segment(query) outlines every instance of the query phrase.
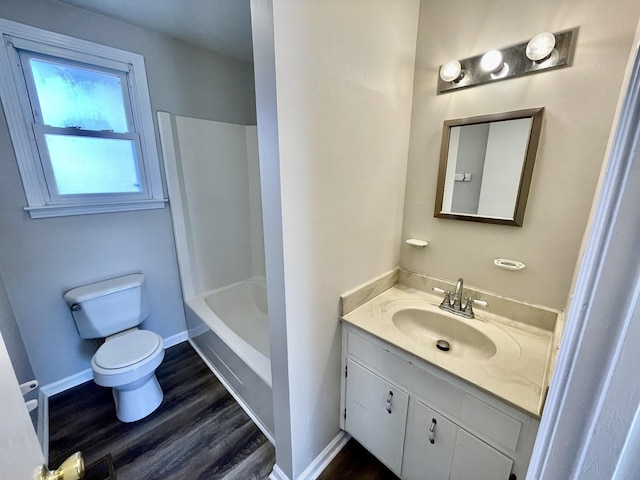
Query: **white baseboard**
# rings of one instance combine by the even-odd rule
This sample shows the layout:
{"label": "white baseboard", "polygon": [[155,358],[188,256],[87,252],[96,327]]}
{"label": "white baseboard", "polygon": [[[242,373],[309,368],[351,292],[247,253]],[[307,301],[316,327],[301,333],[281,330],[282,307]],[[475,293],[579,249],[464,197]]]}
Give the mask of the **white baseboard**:
{"label": "white baseboard", "polygon": [[[342,430],[339,433],[297,478],[297,480],[316,480],[346,444],[352,437],[346,432]],[[269,478],[271,480],[290,480],[284,472],[275,464]]]}
{"label": "white baseboard", "polygon": [[165,349],[166,349],[184,342],[188,340],[189,336],[188,337],[188,332],[189,331],[185,330],[179,333],[172,336],[163,339]]}
{"label": "white baseboard", "polygon": [[91,380],[93,379],[93,374],[91,368],[89,368],[75,374],[55,382],[50,383],[41,387],[40,392],[45,394],[48,397],[61,393],[69,389]]}
{"label": "white baseboard", "polygon": [[301,480],[316,480],[324,470],[341,450],[351,437],[347,432],[341,430],[338,434],[325,448],[303,472],[298,478]]}
{"label": "white baseboard", "polygon": [[274,465],[273,469],[269,477],[269,480],[290,480],[282,471],[278,466],[278,464]]}

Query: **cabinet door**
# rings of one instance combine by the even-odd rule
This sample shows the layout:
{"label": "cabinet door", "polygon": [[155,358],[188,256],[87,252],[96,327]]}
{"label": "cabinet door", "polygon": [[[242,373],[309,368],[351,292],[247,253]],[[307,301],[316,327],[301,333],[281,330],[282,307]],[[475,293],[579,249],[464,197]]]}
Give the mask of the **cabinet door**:
{"label": "cabinet door", "polygon": [[450,478],[452,480],[466,480],[470,479],[485,480],[508,480],[512,469],[513,464],[512,460],[462,429],[458,429]]}
{"label": "cabinet door", "polygon": [[402,469],[402,478],[406,480],[448,480],[455,446],[457,426],[435,411],[418,401],[412,401],[410,405],[406,431],[405,450]]}
{"label": "cabinet door", "polygon": [[410,480],[508,480],[511,472],[513,461],[509,458],[467,432],[449,420],[419,401],[412,401],[410,406],[406,432],[405,449],[402,470],[402,479]]}
{"label": "cabinet door", "polygon": [[359,442],[393,471],[400,474],[404,442],[406,420],[408,405],[408,394],[349,358],[347,362],[348,370],[346,393],[346,430]]}

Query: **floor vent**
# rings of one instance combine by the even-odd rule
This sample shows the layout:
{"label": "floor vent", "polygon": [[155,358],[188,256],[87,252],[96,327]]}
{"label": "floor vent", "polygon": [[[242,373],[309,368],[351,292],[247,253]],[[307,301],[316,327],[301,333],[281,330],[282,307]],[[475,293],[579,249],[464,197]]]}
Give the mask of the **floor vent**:
{"label": "floor vent", "polygon": [[83,480],[117,480],[113,460],[110,454],[109,454],[95,462],[86,468]]}

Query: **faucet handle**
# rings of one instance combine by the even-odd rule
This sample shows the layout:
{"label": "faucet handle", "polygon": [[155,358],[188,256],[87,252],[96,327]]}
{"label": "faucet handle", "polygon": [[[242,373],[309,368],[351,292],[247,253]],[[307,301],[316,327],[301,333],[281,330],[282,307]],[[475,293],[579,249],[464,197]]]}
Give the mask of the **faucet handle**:
{"label": "faucet handle", "polygon": [[466,297],[466,304],[464,310],[466,316],[470,318],[474,318],[475,316],[473,310],[473,304],[477,304],[483,307],[487,307],[488,303],[484,301],[474,299],[470,297]]}
{"label": "faucet handle", "polygon": [[471,303],[476,304],[482,307],[487,307],[489,306],[488,302],[476,299],[469,298],[466,300],[473,302]]}
{"label": "faucet handle", "polygon": [[448,307],[452,306],[451,305],[451,292],[442,289],[434,286],[432,290],[445,296],[440,306],[442,307],[444,305]]}

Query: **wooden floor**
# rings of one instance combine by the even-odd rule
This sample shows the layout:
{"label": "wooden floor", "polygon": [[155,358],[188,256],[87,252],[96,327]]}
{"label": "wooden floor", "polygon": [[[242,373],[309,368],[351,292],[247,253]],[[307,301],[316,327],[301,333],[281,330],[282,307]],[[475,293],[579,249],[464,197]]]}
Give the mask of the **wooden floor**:
{"label": "wooden floor", "polygon": [[50,432],[49,467],[56,467],[76,450],[82,451],[87,465],[110,453],[113,458],[118,480],[193,479],[222,479],[255,480],[268,478],[275,461],[274,448],[212,373],[187,342],[167,349],[164,361],[157,371],[157,377],[165,394],[162,406],[143,420],[129,424],[120,422],[116,417],[111,390],[88,382],[49,399]]}
{"label": "wooden floor", "polygon": [[318,478],[318,480],[398,480],[398,477],[381,463],[358,443],[355,440],[351,439]]}
{"label": "wooden floor", "polygon": [[[110,389],[100,387],[91,381],[49,399],[49,427],[50,431],[49,466],[54,469],[75,451],[82,450],[87,466],[108,454],[112,456],[118,480],[194,480],[198,479],[255,480],[268,478],[275,462],[274,448],[212,373],[187,342],[167,349],[164,361],[157,371],[157,376],[165,395],[162,405],[151,415],[137,422],[126,424],[117,420]],[[398,478],[352,439],[318,478],[322,480],[389,480]]]}

